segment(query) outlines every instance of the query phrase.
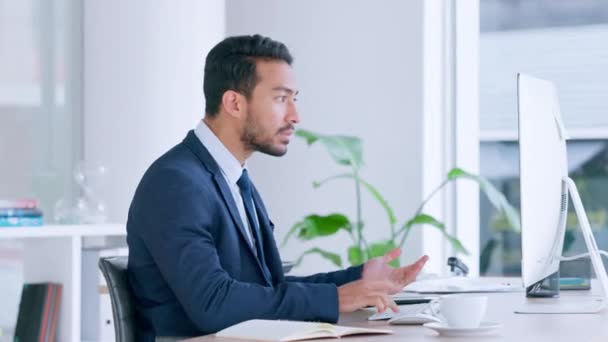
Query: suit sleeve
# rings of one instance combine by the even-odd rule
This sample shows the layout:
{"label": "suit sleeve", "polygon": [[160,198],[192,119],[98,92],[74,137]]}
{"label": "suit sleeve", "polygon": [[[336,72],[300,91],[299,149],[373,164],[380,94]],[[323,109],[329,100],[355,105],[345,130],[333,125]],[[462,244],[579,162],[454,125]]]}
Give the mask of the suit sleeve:
{"label": "suit sleeve", "polygon": [[221,209],[218,202],[210,201],[207,193],[216,189],[206,189],[183,171],[172,169],[162,169],[144,186],[132,208],[145,244],[161,273],[189,317],[203,333],[212,333],[237,323],[251,319],[275,319],[338,322],[338,298],[336,284],[293,282],[285,282],[273,287],[239,281],[231,277],[221,266],[211,229],[214,222],[212,211]]}
{"label": "suit sleeve", "polygon": [[302,277],[294,276],[285,276],[286,281],[291,282],[316,283],[330,283],[335,285],[340,286],[349,282],[354,281],[360,279],[363,267],[362,264],[358,266],[350,267],[346,269],[333,272],[325,273],[321,273],[309,276]]}

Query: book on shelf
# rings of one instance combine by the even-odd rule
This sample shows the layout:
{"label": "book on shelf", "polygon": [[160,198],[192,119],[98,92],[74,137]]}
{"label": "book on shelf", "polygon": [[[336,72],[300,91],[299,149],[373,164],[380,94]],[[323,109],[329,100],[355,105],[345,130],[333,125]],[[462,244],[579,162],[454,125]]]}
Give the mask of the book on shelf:
{"label": "book on shelf", "polygon": [[36,208],[6,208],[0,207],[0,217],[41,217],[42,215],[42,211]]}
{"label": "book on shelf", "polygon": [[43,224],[43,214],[41,210],[37,208],[38,200],[28,199],[23,200],[0,200],[0,227],[40,226]]}
{"label": "book on shelf", "polygon": [[11,208],[30,209],[34,209],[38,207],[38,200],[34,199],[20,199],[12,200],[0,199],[0,208]]}
{"label": "book on shelf", "polygon": [[13,342],[54,342],[55,336],[62,290],[62,285],[55,283],[31,283],[23,285],[14,337]]}
{"label": "book on shelf", "polygon": [[41,216],[38,217],[0,217],[0,227],[13,227],[34,226],[43,226],[43,220]]}
{"label": "book on shelf", "polygon": [[216,335],[216,337],[254,340],[263,341],[295,341],[325,338],[340,338],[352,335],[371,334],[391,334],[392,330],[340,326],[327,323],[293,321],[271,320],[250,320],[232,326],[220,331]]}

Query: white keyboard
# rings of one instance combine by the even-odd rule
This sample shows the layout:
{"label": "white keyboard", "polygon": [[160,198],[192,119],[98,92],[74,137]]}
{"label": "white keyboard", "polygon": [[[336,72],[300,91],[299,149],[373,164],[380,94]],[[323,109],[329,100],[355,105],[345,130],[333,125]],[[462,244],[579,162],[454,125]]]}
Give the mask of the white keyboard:
{"label": "white keyboard", "polygon": [[380,320],[386,320],[391,319],[397,316],[414,316],[418,314],[430,314],[430,303],[423,303],[421,304],[417,304],[399,305],[399,312],[395,313],[390,309],[385,310],[383,313],[376,313],[367,318],[371,321]]}
{"label": "white keyboard", "polygon": [[441,294],[458,293],[480,293],[503,292],[523,292],[525,289],[520,281],[511,281],[505,278],[487,277],[476,278],[474,277],[448,277],[446,278],[435,278],[414,282],[405,287],[403,291],[422,294],[427,293]]}

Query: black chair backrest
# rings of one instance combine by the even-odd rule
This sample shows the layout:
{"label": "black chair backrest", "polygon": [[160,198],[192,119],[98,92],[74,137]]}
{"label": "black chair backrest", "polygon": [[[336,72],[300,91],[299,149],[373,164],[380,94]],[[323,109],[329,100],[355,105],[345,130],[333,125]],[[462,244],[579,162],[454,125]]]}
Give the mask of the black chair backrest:
{"label": "black chair backrest", "polygon": [[132,301],[132,296],[128,282],[127,273],[127,261],[128,257],[124,256],[117,256],[115,257],[107,257],[99,259],[99,266],[105,278],[108,288],[111,300],[114,324],[116,338],[116,342],[135,342],[136,331],[134,311],[134,307]]}

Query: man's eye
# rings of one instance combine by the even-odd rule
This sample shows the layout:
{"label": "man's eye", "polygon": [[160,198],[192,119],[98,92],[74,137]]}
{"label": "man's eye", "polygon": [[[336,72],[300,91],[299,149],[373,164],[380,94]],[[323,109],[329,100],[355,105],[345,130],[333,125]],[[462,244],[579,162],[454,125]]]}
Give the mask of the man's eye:
{"label": "man's eye", "polygon": [[287,98],[287,96],[281,96],[277,98],[279,99],[278,100],[281,102],[286,102]]}

